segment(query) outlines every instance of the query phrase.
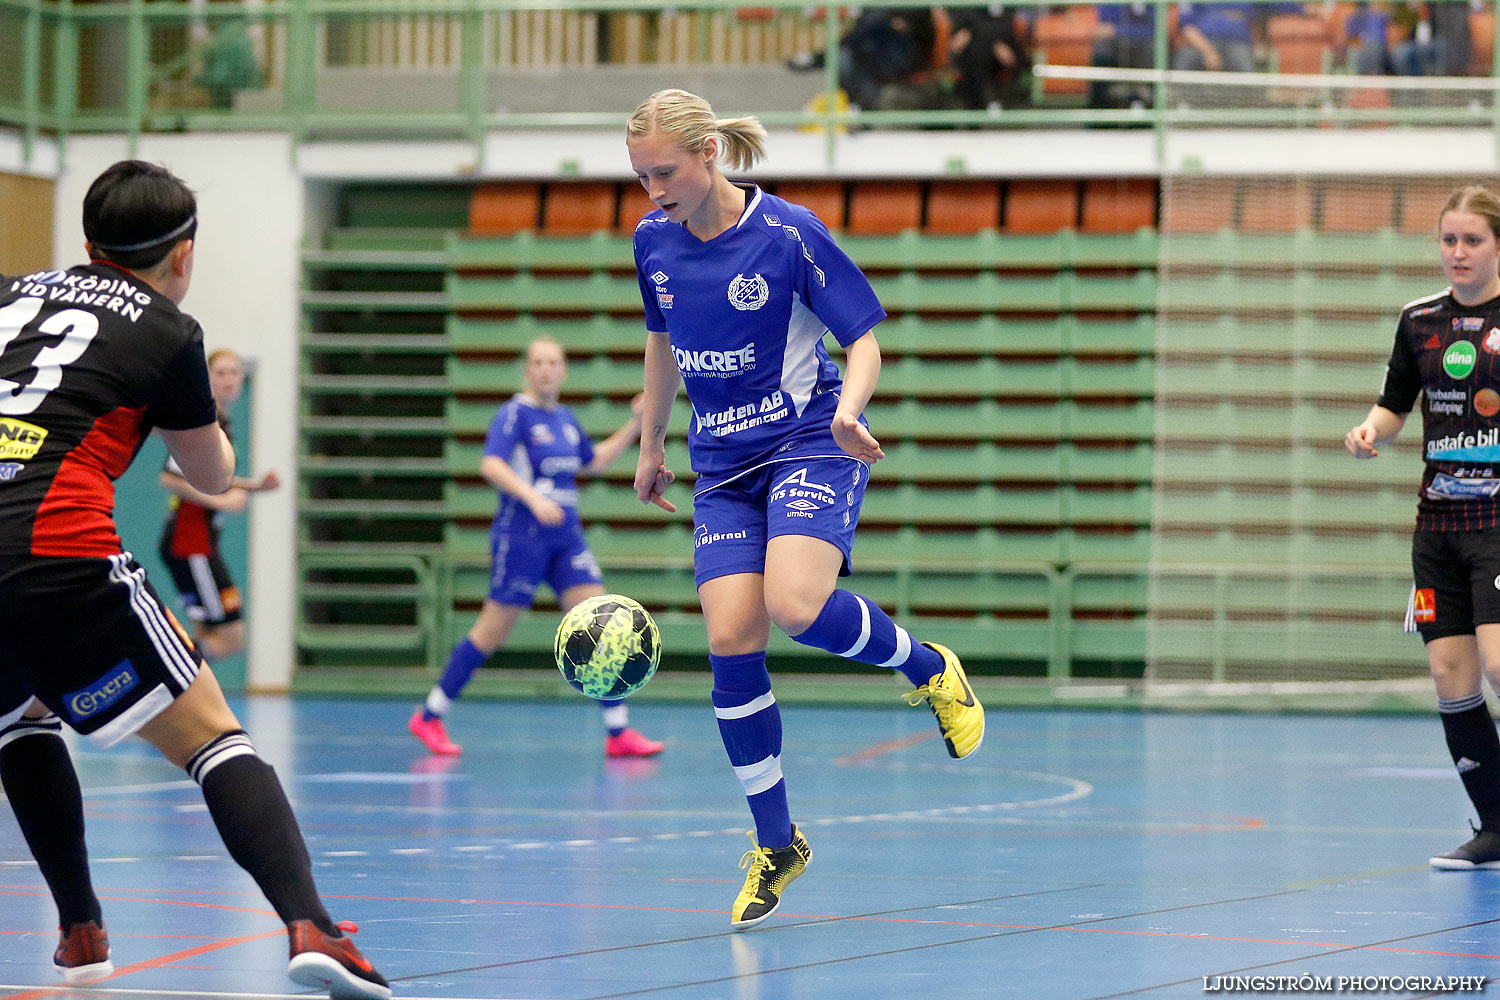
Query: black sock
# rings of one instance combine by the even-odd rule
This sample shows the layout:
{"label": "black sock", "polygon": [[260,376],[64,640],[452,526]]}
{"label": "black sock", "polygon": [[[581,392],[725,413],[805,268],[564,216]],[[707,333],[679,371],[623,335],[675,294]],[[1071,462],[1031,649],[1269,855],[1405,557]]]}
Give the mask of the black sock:
{"label": "black sock", "polygon": [[1447,701],[1439,699],[1439,709],[1450,754],[1480,819],[1481,829],[1500,833],[1500,737],[1485,705],[1482,692],[1468,697]]}
{"label": "black sock", "polygon": [[244,731],[236,730],[221,735],[197,751],[188,762],[187,772],[201,786],[206,804],[230,856],[253,877],[284,923],[308,919],[326,933],[339,934],[318,896],[312,874],[310,859],[294,814],[272,767],[259,758]]}
{"label": "black sock", "polygon": [[22,719],[0,734],[0,780],[25,839],[58,907],[60,927],[93,920],[102,924],[102,910],[90,878],[80,786],[68,751],[60,735],[60,722],[54,714],[40,719]]}

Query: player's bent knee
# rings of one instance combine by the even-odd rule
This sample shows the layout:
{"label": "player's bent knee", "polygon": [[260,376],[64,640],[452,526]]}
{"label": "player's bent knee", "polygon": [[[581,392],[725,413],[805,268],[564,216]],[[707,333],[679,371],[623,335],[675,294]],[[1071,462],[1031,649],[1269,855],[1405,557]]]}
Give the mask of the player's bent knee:
{"label": "player's bent knee", "polygon": [[790,637],[794,638],[808,630],[816,620],[827,600],[826,594],[820,599],[810,599],[798,594],[781,594],[774,597],[768,593],[766,602],[768,614],[772,622],[782,631]]}

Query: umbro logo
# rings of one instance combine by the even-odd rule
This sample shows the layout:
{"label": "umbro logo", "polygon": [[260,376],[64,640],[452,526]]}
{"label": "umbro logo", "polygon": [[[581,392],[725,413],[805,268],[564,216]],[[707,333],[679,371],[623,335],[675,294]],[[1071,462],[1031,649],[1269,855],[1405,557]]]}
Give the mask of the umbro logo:
{"label": "umbro logo", "polygon": [[1480,767],[1479,763],[1466,757],[1461,757],[1455,763],[1456,770],[1461,774],[1467,773]]}
{"label": "umbro logo", "polygon": [[663,284],[668,281],[669,277],[665,272],[658,270],[650,276],[653,282],[659,285]]}

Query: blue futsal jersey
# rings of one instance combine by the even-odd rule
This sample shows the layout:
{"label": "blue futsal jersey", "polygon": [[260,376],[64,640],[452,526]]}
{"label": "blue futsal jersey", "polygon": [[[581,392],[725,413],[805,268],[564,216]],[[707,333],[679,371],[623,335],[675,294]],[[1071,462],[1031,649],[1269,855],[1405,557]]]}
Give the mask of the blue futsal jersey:
{"label": "blue futsal jersey", "polygon": [[823,456],[845,456],[829,430],[843,382],[822,341],[827,332],[846,348],[887,316],[865,277],[810,210],[747,186],[747,205],[735,226],[705,243],[657,210],[640,221],[634,236],[635,258],[648,331],[667,334],[694,413],[688,441],[699,494],[767,463]]}
{"label": "blue futsal jersey", "polygon": [[561,404],[549,410],[526,396],[518,394],[499,409],[492,421],[486,438],[484,454],[502,459],[525,481],[564,509],[566,517],[562,525],[541,527],[524,503],[512,495],[502,492],[494,525],[512,532],[577,530],[579,526],[577,473],[594,459],[593,444],[568,407]]}

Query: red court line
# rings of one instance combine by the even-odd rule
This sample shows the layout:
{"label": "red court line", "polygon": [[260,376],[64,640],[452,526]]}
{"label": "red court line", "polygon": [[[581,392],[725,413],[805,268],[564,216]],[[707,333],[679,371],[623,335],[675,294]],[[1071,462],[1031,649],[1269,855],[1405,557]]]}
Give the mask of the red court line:
{"label": "red court line", "polygon": [[[249,942],[286,935],[285,926],[275,930],[256,934],[218,940],[174,953],[134,963],[117,969],[110,975],[79,985],[85,988],[92,988],[102,983],[137,972],[157,968],[174,962]],[[58,995],[56,988],[44,988],[11,995],[7,1000],[44,1000]]]}
{"label": "red court line", "polygon": [[934,738],[935,734],[929,731],[903,738],[879,742],[861,751],[833,759],[835,764],[844,766],[860,763],[893,752],[905,749]]}

